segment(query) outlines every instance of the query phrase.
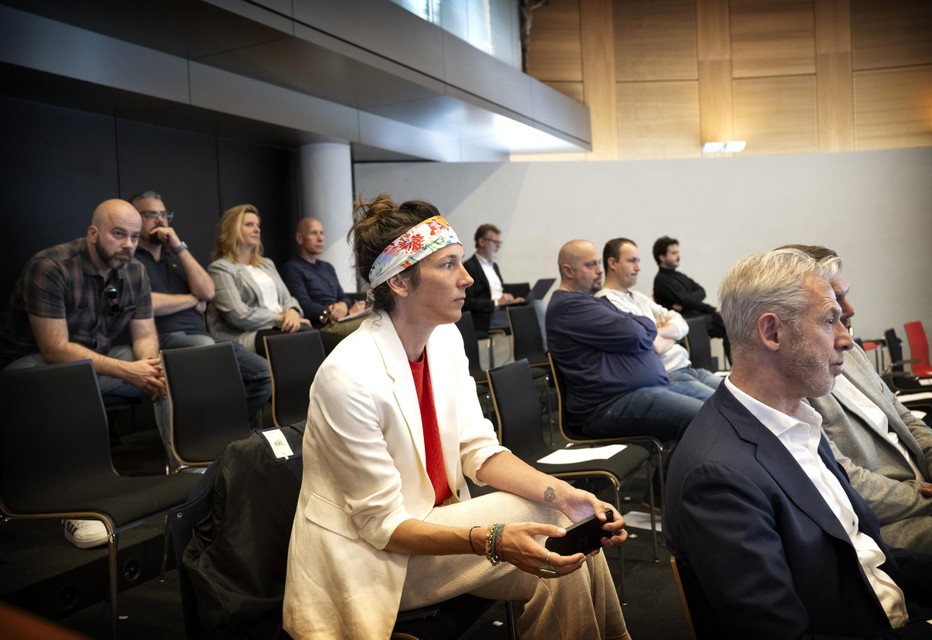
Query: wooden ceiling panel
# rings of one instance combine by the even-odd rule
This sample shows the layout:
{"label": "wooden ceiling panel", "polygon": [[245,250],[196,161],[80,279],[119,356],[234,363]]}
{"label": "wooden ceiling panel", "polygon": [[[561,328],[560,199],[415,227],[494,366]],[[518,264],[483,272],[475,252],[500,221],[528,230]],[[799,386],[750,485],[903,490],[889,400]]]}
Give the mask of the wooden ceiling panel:
{"label": "wooden ceiling panel", "polygon": [[814,76],[734,80],[735,139],[747,141],[746,155],[760,155],[810,153],[818,151],[816,83]]}
{"label": "wooden ceiling panel", "polygon": [[926,64],[932,64],[932,3],[928,0],[851,0],[851,21],[854,70],[862,70]]}
{"label": "wooden ceiling panel", "polygon": [[551,0],[548,4],[535,9],[532,14],[531,34],[527,62],[528,74],[544,82],[582,82],[582,62],[579,7],[579,0]]}
{"label": "wooden ceiling panel", "polygon": [[614,0],[614,46],[616,77],[617,81],[660,80],[695,80],[697,76],[696,27],[696,0]]}
{"label": "wooden ceiling panel", "polygon": [[808,74],[815,73],[814,0],[805,1],[771,0],[731,0],[731,31],[733,76],[739,78]]}
{"label": "wooden ceiling panel", "polygon": [[617,83],[617,94],[619,143],[619,158],[687,158],[700,156],[698,85],[696,81],[673,81],[669,82],[643,82]]}
{"label": "wooden ceiling panel", "polygon": [[861,150],[924,146],[932,146],[932,65],[912,68],[856,72],[854,76],[854,108],[856,149]]}

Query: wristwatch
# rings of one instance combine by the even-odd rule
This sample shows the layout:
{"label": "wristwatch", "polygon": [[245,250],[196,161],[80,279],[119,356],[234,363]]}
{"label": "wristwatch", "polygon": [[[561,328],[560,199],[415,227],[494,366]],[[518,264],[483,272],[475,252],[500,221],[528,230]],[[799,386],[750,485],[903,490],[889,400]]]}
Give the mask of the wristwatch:
{"label": "wristwatch", "polygon": [[187,244],[186,243],[182,241],[174,249],[173,247],[173,252],[177,255],[181,253],[186,250],[190,250]]}

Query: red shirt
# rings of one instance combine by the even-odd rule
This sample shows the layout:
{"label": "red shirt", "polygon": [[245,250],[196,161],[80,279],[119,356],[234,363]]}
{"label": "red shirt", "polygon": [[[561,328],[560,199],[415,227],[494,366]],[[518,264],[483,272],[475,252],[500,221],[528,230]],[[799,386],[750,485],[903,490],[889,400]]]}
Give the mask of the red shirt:
{"label": "red shirt", "polygon": [[428,363],[425,350],[419,362],[409,362],[417,393],[423,429],[427,469],[435,494],[435,506],[439,505],[452,496],[452,492],[447,481],[439,432],[439,428],[434,403]]}

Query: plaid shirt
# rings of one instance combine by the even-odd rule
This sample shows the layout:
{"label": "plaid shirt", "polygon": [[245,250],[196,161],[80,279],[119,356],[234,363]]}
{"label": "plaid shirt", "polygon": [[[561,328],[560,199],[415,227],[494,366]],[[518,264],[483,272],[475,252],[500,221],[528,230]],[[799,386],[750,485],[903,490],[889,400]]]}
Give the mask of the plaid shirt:
{"label": "plaid shirt", "polygon": [[[5,366],[17,358],[39,352],[28,319],[29,315],[67,321],[69,340],[102,354],[108,353],[114,342],[127,328],[131,320],[153,318],[150,284],[144,267],[133,258],[121,271],[111,272],[111,281],[106,283],[90,259],[86,239],[80,238],[40,251],[29,260],[11,295],[10,308],[0,339],[0,363]],[[116,288],[117,296],[112,302],[103,292],[111,285]]]}

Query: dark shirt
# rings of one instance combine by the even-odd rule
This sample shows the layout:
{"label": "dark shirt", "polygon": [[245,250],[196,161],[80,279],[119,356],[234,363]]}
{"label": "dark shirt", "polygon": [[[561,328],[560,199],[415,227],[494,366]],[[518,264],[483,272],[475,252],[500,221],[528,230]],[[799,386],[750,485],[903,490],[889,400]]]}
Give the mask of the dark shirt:
{"label": "dark shirt", "polygon": [[[39,353],[27,316],[66,320],[70,341],[102,354],[109,353],[115,339],[127,329],[131,320],[152,318],[150,285],[144,266],[135,259],[130,260],[122,270],[111,273],[109,284],[99,273],[91,260],[85,238],[81,238],[37,252],[27,263],[11,295],[10,306],[0,337],[0,364],[4,366],[23,356]],[[116,301],[112,301],[103,294],[111,284],[117,291]]]}
{"label": "dark shirt", "polygon": [[299,257],[294,257],[283,265],[280,273],[284,282],[291,293],[301,304],[304,317],[310,319],[314,327],[320,327],[320,317],[329,305],[341,301],[347,304],[348,309],[352,304],[352,300],[345,295],[333,266],[329,263],[318,259],[314,264]]}
{"label": "dark shirt", "polygon": [[[186,274],[176,255],[167,247],[163,247],[160,258],[157,262],[153,255],[144,248],[138,247],[136,253],[136,258],[145,266],[151,285],[151,290],[157,293],[191,295]],[[159,334],[163,334],[180,331],[188,334],[208,334],[204,317],[192,306],[191,308],[170,314],[155,317],[156,326]]]}
{"label": "dark shirt", "polygon": [[681,305],[679,311],[685,315],[711,314],[715,312],[715,307],[704,302],[706,295],[704,288],[687,276],[675,270],[660,267],[654,281],[653,295],[657,304],[667,308],[673,309],[675,305]]}
{"label": "dark shirt", "polygon": [[657,332],[655,323],[649,318],[635,315],[619,310],[607,300],[596,298],[588,294],[558,290],[553,293],[546,311],[547,344],[564,377],[567,391],[567,414],[571,427],[578,428],[588,423],[595,414],[603,412],[625,393],[641,388],[668,384],[665,369],[653,349],[653,342]]}

